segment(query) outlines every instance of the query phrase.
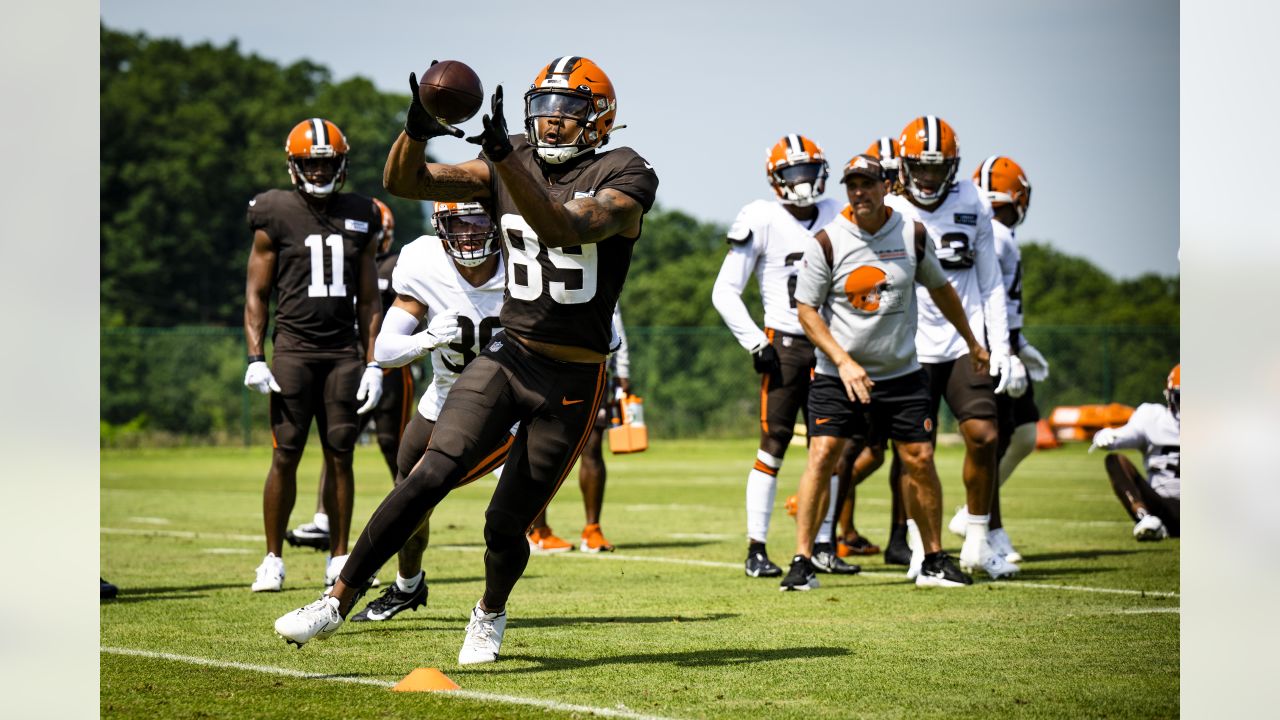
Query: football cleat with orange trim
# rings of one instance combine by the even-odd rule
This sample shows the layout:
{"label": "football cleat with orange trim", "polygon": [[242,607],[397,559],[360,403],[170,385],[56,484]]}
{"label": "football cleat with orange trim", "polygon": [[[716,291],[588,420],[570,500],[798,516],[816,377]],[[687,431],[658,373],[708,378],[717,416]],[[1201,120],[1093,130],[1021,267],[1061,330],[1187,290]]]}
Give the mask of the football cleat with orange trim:
{"label": "football cleat with orange trim", "polygon": [[917,204],[928,207],[936,206],[947,196],[954,181],[960,160],[959,143],[954,130],[942,119],[932,115],[925,115],[912,120],[903,130],[899,138],[901,158],[899,177],[910,198]]}
{"label": "football cleat with orange trim", "polygon": [[795,517],[798,511],[798,495],[793,494],[786,499],[785,506],[788,515]]}
{"label": "football cleat with orange trim", "polygon": [[587,524],[582,531],[580,549],[583,552],[591,553],[610,552],[614,551],[615,547],[604,538],[599,523]]}
{"label": "football cleat with orange trim", "polygon": [[816,202],[825,190],[825,183],[829,175],[829,167],[821,147],[811,139],[797,134],[790,134],[783,137],[766,152],[766,171],[770,184],[781,202],[800,207],[810,206]]}
{"label": "football cleat with orange trim", "polygon": [[572,544],[554,535],[552,529],[548,526],[543,528],[534,528],[527,536],[531,551],[536,553],[545,554],[566,552],[572,549]]}
{"label": "football cleat with orange trim", "polygon": [[1031,192],[1031,186],[1022,167],[1009,157],[994,155],[985,159],[974,172],[973,181],[995,208],[1011,204],[1016,212],[1015,227],[1022,222],[1029,207]]}
{"label": "football cleat with orange trim", "polygon": [[350,148],[342,131],[333,122],[320,118],[311,118],[298,123],[290,132],[286,141],[287,164],[291,179],[298,191],[319,198],[325,197],[339,189],[346,179],[347,157]]}
{"label": "football cleat with orange trim", "polygon": [[541,159],[548,164],[561,164],[579,155],[605,145],[614,129],[617,107],[617,96],[611,81],[601,68],[588,58],[576,56],[564,56],[555,59],[541,69],[524,95],[526,116],[525,124],[527,139]]}

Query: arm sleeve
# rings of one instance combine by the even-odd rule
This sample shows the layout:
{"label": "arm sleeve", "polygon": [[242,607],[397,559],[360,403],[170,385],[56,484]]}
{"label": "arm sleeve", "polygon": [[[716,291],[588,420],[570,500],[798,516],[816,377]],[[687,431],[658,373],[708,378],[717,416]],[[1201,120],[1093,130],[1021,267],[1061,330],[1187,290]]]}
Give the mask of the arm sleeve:
{"label": "arm sleeve", "polygon": [[815,241],[807,246],[798,274],[795,295],[796,302],[801,303],[817,308],[822,308],[826,303],[832,283],[832,270],[819,243]]}
{"label": "arm sleeve", "polygon": [[1143,404],[1137,409],[1124,426],[1115,429],[1115,442],[1112,448],[1121,449],[1145,449],[1148,443],[1147,436],[1145,429],[1149,421],[1149,404]]}
{"label": "arm sleeve", "polygon": [[384,315],[380,331],[375,340],[374,357],[377,362],[386,367],[398,367],[409,364],[423,355],[419,343],[413,339],[413,333],[420,321],[410,313],[399,307],[391,306]]}
{"label": "arm sleeve", "polygon": [[613,354],[614,376],[629,379],[629,350],[625,331],[619,307],[615,306],[612,319],[613,331],[618,340],[617,349]]}
{"label": "arm sleeve", "polygon": [[975,266],[981,296],[983,304],[987,343],[992,353],[1008,355],[1012,352],[1009,344],[1007,298],[995,251],[994,238],[991,224],[993,220],[990,207],[982,204],[978,219],[975,246],[976,261]]}
{"label": "arm sleeve", "polygon": [[[768,342],[764,332],[756,325],[742,300],[741,296],[756,266],[759,253],[759,236],[746,231],[745,240],[734,243],[732,233],[730,247],[712,289],[712,302],[743,349],[750,351]],[[744,227],[741,212],[734,224],[735,229]]]}

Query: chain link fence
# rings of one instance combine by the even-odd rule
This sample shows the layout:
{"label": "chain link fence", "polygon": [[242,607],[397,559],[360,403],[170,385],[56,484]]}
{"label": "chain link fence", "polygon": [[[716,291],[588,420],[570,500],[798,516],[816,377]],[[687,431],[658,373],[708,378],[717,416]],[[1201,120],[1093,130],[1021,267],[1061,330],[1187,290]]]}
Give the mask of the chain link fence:
{"label": "chain link fence", "polygon": [[[239,328],[209,327],[109,328],[101,332],[101,443],[105,446],[200,444],[252,444],[269,442],[267,399],[243,387],[244,359],[243,333]],[[759,427],[759,377],[753,372],[749,356],[723,327],[629,327],[633,390],[644,398],[650,434],[656,437],[739,437],[755,435]],[[1042,415],[1047,416],[1054,406],[1115,402],[1132,405],[1160,401],[1165,375],[1179,360],[1179,329],[1175,326],[1031,326],[1023,333],[1051,362],[1051,376],[1034,390]],[[944,431],[951,424],[945,414],[941,421]]]}

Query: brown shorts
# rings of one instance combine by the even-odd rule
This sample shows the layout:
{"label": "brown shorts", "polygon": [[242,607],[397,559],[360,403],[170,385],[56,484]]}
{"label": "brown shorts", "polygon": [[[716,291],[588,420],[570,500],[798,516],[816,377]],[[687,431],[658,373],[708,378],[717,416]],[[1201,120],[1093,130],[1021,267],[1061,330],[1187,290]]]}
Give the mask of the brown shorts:
{"label": "brown shorts", "polygon": [[869,444],[869,438],[887,437],[899,442],[926,442],[931,439],[934,422],[929,413],[930,401],[926,374],[922,371],[916,371],[903,376],[875,382],[871,392],[870,405],[850,401],[842,381],[838,377],[820,374],[816,375],[811,388],[808,403],[808,435],[813,436],[828,436],[860,439],[863,444]]}
{"label": "brown shorts", "polygon": [[789,438],[792,433],[798,412],[805,411],[815,359],[815,347],[804,335],[793,335],[767,328],[766,334],[779,356],[781,371],[762,375],[760,417],[762,430],[765,435],[782,434]]}
{"label": "brown shorts", "polygon": [[302,353],[284,351],[273,353],[271,371],[283,392],[270,395],[270,414],[274,448],[301,452],[305,447],[312,419],[316,420],[320,440],[325,448],[338,452],[352,452],[359,431],[356,395],[365,363],[354,349],[348,358],[315,358]]}
{"label": "brown shorts", "polygon": [[948,406],[959,423],[971,419],[983,419],[996,420],[998,416],[994,386],[994,378],[985,373],[979,374],[973,370],[968,353],[955,360],[939,363],[921,363],[929,378],[931,414],[936,425],[941,398],[945,398]]}

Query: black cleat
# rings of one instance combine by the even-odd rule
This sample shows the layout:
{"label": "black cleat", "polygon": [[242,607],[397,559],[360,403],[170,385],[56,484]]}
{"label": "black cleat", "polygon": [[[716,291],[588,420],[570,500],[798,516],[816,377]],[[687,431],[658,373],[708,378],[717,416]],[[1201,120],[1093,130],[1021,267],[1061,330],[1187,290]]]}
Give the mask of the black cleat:
{"label": "black cleat", "polygon": [[801,555],[795,555],[792,560],[791,565],[786,577],[781,582],[780,591],[806,591],[819,587],[819,583],[810,560]]}
{"label": "black cleat", "polygon": [[420,579],[418,587],[412,592],[402,592],[396,582],[390,582],[380,597],[372,601],[361,611],[350,618],[351,622],[380,621],[390,620],[396,615],[406,610],[415,610],[426,605],[428,594],[428,589],[424,573],[420,573]]}
{"label": "black cleat", "polygon": [[106,581],[100,577],[100,600],[112,599],[116,597],[118,593],[118,587]]}
{"label": "black cleat", "polygon": [[745,564],[745,575],[752,577],[779,577],[783,574],[782,569],[769,559],[764,548],[763,544],[752,544],[749,549]]}
{"label": "black cleat", "polygon": [[920,573],[915,580],[917,587],[959,587],[972,585],[973,581],[971,577],[958,569],[946,553],[941,552],[925,556]]}
{"label": "black cleat", "polygon": [[290,546],[297,547],[310,547],[320,551],[327,551],[330,547],[330,533],[320,528],[314,523],[307,523],[286,531],[285,537]]}
{"label": "black cleat", "polygon": [[838,557],[832,543],[819,543],[814,545],[811,563],[817,572],[834,574],[849,575],[860,573],[861,569],[860,565],[847,563]]}

